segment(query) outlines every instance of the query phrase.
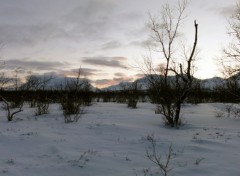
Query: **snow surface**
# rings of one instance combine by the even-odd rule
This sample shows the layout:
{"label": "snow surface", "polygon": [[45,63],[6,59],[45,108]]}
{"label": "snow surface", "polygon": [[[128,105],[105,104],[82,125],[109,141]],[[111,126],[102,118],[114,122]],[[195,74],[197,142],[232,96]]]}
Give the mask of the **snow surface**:
{"label": "snow surface", "polygon": [[171,171],[168,175],[185,176],[228,176],[240,176],[240,119],[230,118],[225,117],[221,118],[216,118],[216,112],[224,111],[225,104],[214,104],[184,105],[183,117],[186,124],[179,129],[174,129],[164,126],[161,118],[158,114],[154,114],[155,105],[144,103],[138,104],[138,109],[128,109],[125,104],[103,103],[97,103],[87,109],[87,113],[83,115],[83,117],[78,123],[65,124],[63,118],[62,113],[57,104],[50,105],[50,114],[34,117],[34,109],[27,108],[15,118],[14,122],[7,122],[4,111],[0,111],[0,175],[7,176],[106,176],[144,176],[143,170],[149,169],[149,174],[157,175],[157,168],[146,156],[146,151],[151,152],[151,144],[148,139],[148,136],[155,136],[157,153],[162,155],[162,162],[165,162],[167,153],[169,146],[172,146],[174,155],[170,162]]}

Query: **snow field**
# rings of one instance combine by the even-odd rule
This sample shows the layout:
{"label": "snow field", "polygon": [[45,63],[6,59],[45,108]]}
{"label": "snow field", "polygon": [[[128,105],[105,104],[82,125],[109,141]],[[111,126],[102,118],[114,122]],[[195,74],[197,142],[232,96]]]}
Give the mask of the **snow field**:
{"label": "snow field", "polygon": [[23,112],[18,114],[13,122],[7,122],[4,111],[0,111],[0,175],[13,176],[63,176],[67,175],[76,176],[127,176],[136,175],[140,176],[144,175],[143,169],[147,169],[154,175],[160,175],[157,168],[146,156],[146,151],[151,152],[152,148],[151,144],[148,139],[148,136],[155,136],[157,153],[162,155],[162,161],[164,161],[170,145],[173,149],[173,157],[170,162],[170,167],[173,168],[169,175],[210,175],[223,176],[227,175],[236,176],[240,176],[239,162],[240,164],[240,154],[239,150],[240,142],[240,120],[232,118],[215,118],[215,112],[223,110],[225,105],[220,103],[210,104],[188,105],[184,105],[183,110],[183,118],[186,124],[178,129],[172,129],[163,125],[161,117],[154,113],[155,106],[148,103],[139,103],[137,109],[128,109],[125,104],[105,103],[97,103],[92,106],[87,108],[87,113],[83,115],[82,119],[76,123],[65,124],[62,113],[57,104],[50,105],[50,114],[34,117],[34,110],[26,106]]}

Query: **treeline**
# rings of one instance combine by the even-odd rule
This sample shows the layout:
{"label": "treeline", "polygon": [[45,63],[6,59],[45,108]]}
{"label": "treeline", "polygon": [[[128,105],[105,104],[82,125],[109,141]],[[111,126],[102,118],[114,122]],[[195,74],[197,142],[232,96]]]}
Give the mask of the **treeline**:
{"label": "treeline", "polygon": [[19,102],[21,100],[28,102],[41,101],[48,101],[52,103],[59,103],[63,97],[64,95],[68,94],[68,95],[78,99],[82,99],[85,102],[91,102],[92,97],[94,97],[94,92],[90,91],[80,91],[76,93],[76,92],[72,91],[68,91],[48,90],[38,90],[34,91],[30,90],[1,90],[0,93],[1,97],[2,96],[9,101],[17,101],[19,98]]}
{"label": "treeline", "polygon": [[[157,93],[152,90],[136,90],[132,91],[126,90],[120,90],[116,91],[106,90],[90,91],[92,90],[84,91],[80,91],[54,90],[0,90],[0,95],[9,101],[14,102],[22,101],[29,102],[47,101],[51,103],[60,103],[64,95],[68,95],[70,97],[74,97],[74,99],[79,99],[87,104],[91,104],[91,102],[108,102],[125,103],[129,101],[147,102],[154,103],[154,104],[158,102],[157,98],[161,98],[161,95],[163,95],[167,92],[159,92]],[[187,99],[186,98],[186,103],[191,103],[195,104],[202,103],[211,103],[215,102],[232,103],[237,103],[240,101],[233,92],[226,89],[221,88],[217,88],[213,90],[207,89],[201,89],[191,90]],[[235,91],[240,92],[240,89]]]}

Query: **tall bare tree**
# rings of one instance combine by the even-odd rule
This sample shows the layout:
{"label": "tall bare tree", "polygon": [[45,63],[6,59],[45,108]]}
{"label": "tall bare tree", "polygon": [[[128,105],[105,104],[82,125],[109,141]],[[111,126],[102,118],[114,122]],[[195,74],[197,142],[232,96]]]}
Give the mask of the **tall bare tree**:
{"label": "tall bare tree", "polygon": [[[187,1],[178,2],[178,6],[172,7],[168,4],[163,5],[159,16],[155,17],[149,14],[149,27],[152,33],[153,45],[154,49],[150,51],[158,51],[162,59],[161,65],[157,67],[153,64],[151,55],[145,59],[146,72],[145,73],[147,78],[149,82],[149,90],[151,95],[152,101],[158,104],[157,112],[163,115],[165,122],[169,125],[173,127],[177,127],[180,123],[180,116],[181,106],[187,97],[192,87],[193,81],[193,76],[192,76],[194,67],[193,63],[195,59],[196,50],[198,35],[198,24],[194,21],[195,34],[194,38],[194,42],[192,47],[188,53],[186,47],[179,47],[179,30],[185,18],[184,14],[187,6]],[[182,52],[184,59],[180,61],[181,55]]]}
{"label": "tall bare tree", "polygon": [[237,99],[240,99],[240,92],[239,94],[240,88],[240,1],[238,1],[232,14],[229,19],[229,28],[228,33],[231,38],[231,41],[228,45],[228,46],[224,48],[223,52],[223,56],[221,59],[222,64],[224,68],[224,73],[227,78],[227,87],[231,94],[234,94]]}

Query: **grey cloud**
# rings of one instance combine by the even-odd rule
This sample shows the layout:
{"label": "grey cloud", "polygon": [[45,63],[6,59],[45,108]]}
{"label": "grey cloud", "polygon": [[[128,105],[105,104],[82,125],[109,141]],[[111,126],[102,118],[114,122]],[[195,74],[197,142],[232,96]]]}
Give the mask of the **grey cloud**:
{"label": "grey cloud", "polygon": [[86,0],[80,1],[74,0],[68,1],[64,0],[56,1],[33,1],[28,0],[24,1],[16,1],[13,3],[9,1],[1,1],[0,12],[0,41],[8,44],[23,45],[30,45],[37,44],[41,42],[45,42],[51,39],[68,39],[76,41],[85,40],[97,40],[104,37],[113,25],[114,20],[111,18],[114,13],[114,2],[105,0],[101,1],[95,0]]}
{"label": "grey cloud", "polygon": [[[51,7],[54,5],[45,1],[28,1],[30,0],[20,1],[13,0],[11,1],[1,1],[0,12],[0,41],[9,45],[18,45],[22,47],[24,45],[31,46],[38,43],[42,41],[46,41],[51,34],[56,31],[56,27],[54,21],[52,21],[51,17],[54,16],[54,11],[50,11]],[[48,3],[48,6],[44,5],[44,3]]]}
{"label": "grey cloud", "polygon": [[117,77],[119,78],[107,79],[103,79],[95,80],[94,83],[98,86],[104,87],[116,84],[119,84],[121,82],[129,82],[133,81],[133,78],[131,77],[120,77],[122,78]]}
{"label": "grey cloud", "polygon": [[[86,68],[81,68],[81,73],[85,76],[91,76],[96,75],[97,71],[98,72],[100,71],[96,69]],[[78,69],[72,69],[71,72],[78,72],[79,71],[79,67]]]}
{"label": "grey cloud", "polygon": [[[45,48],[42,50],[49,50],[43,46],[53,46],[57,48],[64,46],[66,49],[66,44],[70,43],[74,45],[74,47],[79,47],[79,44],[85,44],[82,50],[87,50],[88,46],[87,45],[91,42],[99,46],[99,42],[104,44],[99,49],[105,50],[115,49],[123,46],[124,41],[135,37],[142,38],[143,27],[136,25],[135,21],[139,21],[145,13],[126,10],[122,9],[122,5],[129,2],[123,1],[124,2],[109,0],[50,0],[52,1],[44,0],[39,1],[35,0],[26,0],[22,1],[14,0],[8,1],[0,0],[0,42],[6,44],[8,49],[13,49],[27,47],[37,47],[33,49]],[[94,48],[98,49],[100,47],[90,45]]]}
{"label": "grey cloud", "polygon": [[45,24],[43,25],[17,25],[19,26],[11,25],[0,25],[0,41],[7,45],[13,45],[28,46],[32,46],[41,42],[48,40],[50,36],[52,36],[55,30],[53,25],[49,24]]}
{"label": "grey cloud", "polygon": [[107,84],[111,81],[113,80],[109,79],[98,79],[100,80],[96,80],[95,83],[99,85],[106,84]]}
{"label": "grey cloud", "polygon": [[124,20],[126,20],[130,22],[143,19],[145,14],[146,13],[132,12],[131,13],[129,12],[125,13],[127,12],[119,14],[119,17],[123,19]]}
{"label": "grey cloud", "polygon": [[145,48],[147,46],[151,46],[149,47],[154,46],[155,46],[153,42],[149,37],[148,39],[136,40],[129,42],[128,45],[133,46],[137,46]]}
{"label": "grey cloud", "polygon": [[137,79],[145,77],[145,75],[143,74],[136,74],[134,75],[138,78]]}
{"label": "grey cloud", "polygon": [[97,86],[104,87],[115,84],[117,83],[111,79],[98,79],[100,80],[95,80],[94,82]]}
{"label": "grey cloud", "polygon": [[126,68],[126,65],[124,65],[124,62],[128,59],[124,57],[84,57],[83,60],[84,63],[93,65],[98,66],[104,66],[113,67]]}
{"label": "grey cloud", "polygon": [[123,73],[115,73],[114,75],[117,77],[122,77],[126,75]]}
{"label": "grey cloud", "polygon": [[112,40],[114,41],[110,41],[106,43],[104,43],[101,49],[104,50],[113,49],[118,48],[122,46],[122,43],[118,41]]}
{"label": "grey cloud", "polygon": [[55,70],[61,69],[65,67],[69,64],[67,62],[49,61],[32,61],[25,59],[18,60],[14,59],[12,60],[7,60],[6,63],[6,68],[8,68],[10,69],[18,67],[18,68],[34,70],[42,71]]}
{"label": "grey cloud", "polygon": [[113,78],[114,81],[119,82],[129,82],[133,81],[133,78],[131,77],[116,77],[118,78]]}
{"label": "grey cloud", "polygon": [[101,1],[97,0],[89,0],[91,1],[85,0],[87,1],[75,1],[75,6],[65,14],[61,20],[61,22],[65,34],[72,39],[77,38],[85,40],[91,40],[95,41],[100,39],[107,38],[108,35],[110,30],[113,25],[114,21],[112,18],[114,15],[114,2],[105,0]]}
{"label": "grey cloud", "polygon": [[[205,3],[204,1],[201,3],[205,6],[202,8],[208,11],[212,12],[218,15],[220,15],[220,17],[228,17],[234,12],[236,5],[236,3],[232,2],[229,1],[228,3],[221,1],[223,2],[215,3],[214,2],[214,1],[210,3]],[[217,2],[217,0],[215,1]],[[199,2],[201,2],[200,0]]]}
{"label": "grey cloud", "polygon": [[144,78],[146,76],[142,73],[138,73],[133,76],[137,79]]}
{"label": "grey cloud", "polygon": [[225,17],[228,16],[232,15],[234,13],[235,7],[233,6],[227,6],[225,7],[224,7],[218,10],[220,14],[221,15]]}

